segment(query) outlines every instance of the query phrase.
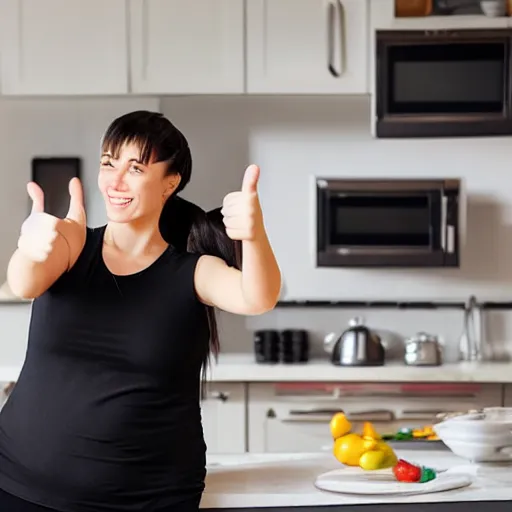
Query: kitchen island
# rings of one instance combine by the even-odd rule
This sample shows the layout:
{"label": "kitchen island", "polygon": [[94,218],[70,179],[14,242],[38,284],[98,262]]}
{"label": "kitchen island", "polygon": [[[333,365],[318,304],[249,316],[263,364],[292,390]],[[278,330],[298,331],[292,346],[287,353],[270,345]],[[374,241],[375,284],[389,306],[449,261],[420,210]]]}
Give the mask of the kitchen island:
{"label": "kitchen island", "polygon": [[289,512],[298,508],[308,512],[336,511],[409,512],[451,512],[466,511],[469,505],[477,512],[510,512],[512,508],[512,464],[484,465],[471,464],[447,451],[397,451],[397,456],[442,470],[462,472],[471,475],[473,481],[470,486],[454,490],[429,494],[384,496],[345,495],[318,490],[313,483],[318,475],[342,467],[330,454],[275,454],[213,455],[208,457],[208,472],[206,488],[201,505],[202,510],[228,510],[232,512],[262,509],[278,512]]}

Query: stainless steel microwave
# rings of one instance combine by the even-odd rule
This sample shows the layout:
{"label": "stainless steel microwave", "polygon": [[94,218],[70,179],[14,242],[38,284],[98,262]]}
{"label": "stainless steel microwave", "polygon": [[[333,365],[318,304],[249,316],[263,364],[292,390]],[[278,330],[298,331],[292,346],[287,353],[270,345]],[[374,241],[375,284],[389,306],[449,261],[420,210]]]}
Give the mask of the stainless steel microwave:
{"label": "stainless steel microwave", "polygon": [[375,179],[340,179],[316,178],[316,262],[318,267],[458,267],[460,248],[459,211],[460,179],[435,180],[393,179],[383,180]]}
{"label": "stainless steel microwave", "polygon": [[394,31],[380,30],[376,32],[375,106],[376,120],[375,133],[378,138],[401,137],[438,137],[512,135],[512,29],[479,30],[475,29],[459,30],[420,30]]}

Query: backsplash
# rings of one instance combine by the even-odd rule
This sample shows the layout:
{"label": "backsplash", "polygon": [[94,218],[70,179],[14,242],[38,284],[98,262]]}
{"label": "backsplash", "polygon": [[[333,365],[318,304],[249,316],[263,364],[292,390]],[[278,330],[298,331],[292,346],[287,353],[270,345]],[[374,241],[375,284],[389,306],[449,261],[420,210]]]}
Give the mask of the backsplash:
{"label": "backsplash", "polygon": [[[421,140],[374,140],[370,133],[370,98],[326,97],[193,97],[155,99],[135,98],[0,100],[0,147],[4,156],[4,171],[0,173],[0,216],[10,221],[1,223],[0,265],[2,278],[28,207],[25,185],[29,177],[31,156],[79,155],[84,159],[84,179],[89,225],[104,223],[103,206],[96,185],[99,138],[111,119],[122,112],[139,108],[160,109],[182,129],[191,144],[194,162],[193,178],[184,195],[207,209],[220,205],[225,194],[239,187],[246,164],[254,162],[261,166],[260,193],[268,231],[282,268],[284,280],[283,298],[289,300],[313,299],[448,300],[465,301],[472,293],[480,300],[509,300],[512,288],[512,191],[506,184],[512,162],[512,141],[508,138]],[[315,269],[314,261],[313,179],[315,175],[350,177],[461,177],[464,189],[462,252],[461,269]],[[420,330],[440,334],[446,339],[448,360],[456,358],[458,338],[462,329],[462,311],[328,310],[292,309],[276,310],[261,317],[244,318],[221,314],[220,326],[224,350],[238,352],[251,351],[251,329],[266,327],[300,327],[312,330],[318,354],[324,333],[345,328],[351,316],[362,314],[371,326],[409,336]],[[0,318],[3,334],[0,344],[0,365],[21,361],[24,355],[29,305],[0,305]],[[487,334],[498,354],[512,350],[512,315],[505,312],[487,313]]]}

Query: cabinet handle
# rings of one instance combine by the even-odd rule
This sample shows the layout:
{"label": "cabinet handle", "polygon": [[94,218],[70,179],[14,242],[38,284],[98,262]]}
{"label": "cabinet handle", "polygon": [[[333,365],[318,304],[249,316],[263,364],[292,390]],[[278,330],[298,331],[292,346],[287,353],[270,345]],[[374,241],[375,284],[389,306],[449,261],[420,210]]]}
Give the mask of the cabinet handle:
{"label": "cabinet handle", "polygon": [[209,393],[209,398],[220,400],[220,401],[225,402],[229,399],[229,393],[218,391],[211,391],[213,392]]}
{"label": "cabinet handle", "polygon": [[[317,408],[304,410],[290,409],[287,415],[279,419],[281,422],[288,423],[294,422],[297,423],[324,423],[329,421],[335,413],[344,411],[340,408],[336,409]],[[388,423],[396,420],[395,414],[390,410],[368,410],[357,412],[346,412],[348,420],[353,422],[368,421],[373,421],[383,423]],[[273,410],[267,411],[267,418],[276,418],[277,416]],[[270,412],[274,413],[271,416]]]}
{"label": "cabinet handle", "polygon": [[[344,42],[345,24],[345,14],[343,5],[340,0],[334,0],[329,2],[328,7],[327,19],[328,55],[328,69],[332,76],[338,78],[343,74],[345,67],[345,46]],[[339,31],[340,44],[339,48],[340,56],[339,69],[337,70],[334,65],[335,53],[336,25]]]}
{"label": "cabinet handle", "polygon": [[149,11],[148,0],[143,0],[142,9],[142,43],[141,41],[142,61],[141,63],[142,67],[142,75],[144,80],[147,79],[149,48],[148,50],[149,42]]}

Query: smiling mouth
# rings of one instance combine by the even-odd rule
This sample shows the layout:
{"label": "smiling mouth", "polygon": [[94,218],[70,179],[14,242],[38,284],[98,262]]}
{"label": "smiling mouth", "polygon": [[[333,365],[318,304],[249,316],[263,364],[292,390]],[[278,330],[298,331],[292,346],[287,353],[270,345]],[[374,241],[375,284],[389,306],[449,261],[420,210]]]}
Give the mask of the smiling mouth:
{"label": "smiling mouth", "polygon": [[116,207],[126,207],[131,203],[133,199],[129,198],[117,198],[109,196],[108,195],[109,203],[112,205]]}

